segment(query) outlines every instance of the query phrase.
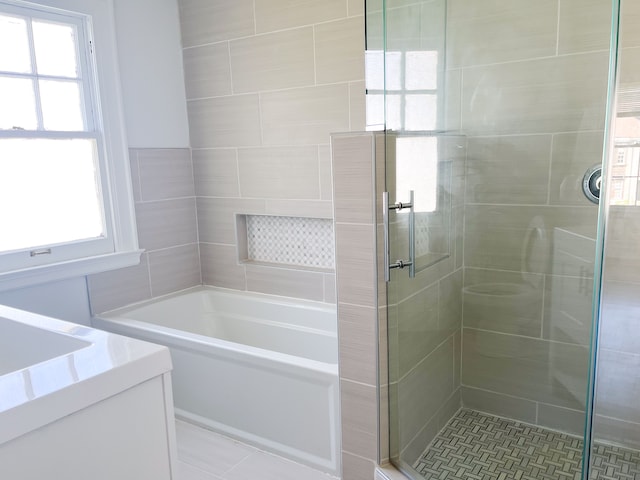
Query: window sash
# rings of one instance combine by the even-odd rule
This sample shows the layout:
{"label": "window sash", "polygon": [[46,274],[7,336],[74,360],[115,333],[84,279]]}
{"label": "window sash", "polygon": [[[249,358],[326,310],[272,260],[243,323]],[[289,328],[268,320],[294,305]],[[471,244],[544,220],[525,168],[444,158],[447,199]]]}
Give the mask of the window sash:
{"label": "window sash", "polygon": [[0,139],[13,138],[36,139],[95,139],[97,152],[97,185],[102,203],[103,236],[97,238],[74,240],[60,244],[29,247],[9,252],[0,252],[0,274],[53,264],[69,262],[84,258],[113,254],[118,248],[114,230],[114,220],[112,210],[114,200],[111,195],[106,157],[107,152],[100,115],[100,104],[97,85],[97,66],[93,57],[91,33],[92,29],[90,16],[80,13],[66,13],[41,5],[30,4],[24,7],[13,2],[0,1],[0,13],[29,19],[40,20],[74,26],[76,34],[76,56],[78,64],[78,74],[76,78],[52,75],[39,75],[35,69],[33,33],[29,32],[30,53],[32,64],[32,73],[0,72],[0,75],[31,79],[35,82],[48,79],[78,82],[81,86],[81,110],[84,117],[84,131],[66,131],[44,130],[41,105],[37,103],[38,128],[34,130],[0,130]]}

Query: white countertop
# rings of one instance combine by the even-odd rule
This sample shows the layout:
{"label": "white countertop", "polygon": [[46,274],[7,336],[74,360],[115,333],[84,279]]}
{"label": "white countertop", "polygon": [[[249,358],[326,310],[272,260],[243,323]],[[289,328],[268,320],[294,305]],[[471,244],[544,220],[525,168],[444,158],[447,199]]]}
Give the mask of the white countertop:
{"label": "white countertop", "polygon": [[0,305],[0,445],[24,434],[121,392],[147,380],[170,371],[172,367],[168,348],[64,321]]}

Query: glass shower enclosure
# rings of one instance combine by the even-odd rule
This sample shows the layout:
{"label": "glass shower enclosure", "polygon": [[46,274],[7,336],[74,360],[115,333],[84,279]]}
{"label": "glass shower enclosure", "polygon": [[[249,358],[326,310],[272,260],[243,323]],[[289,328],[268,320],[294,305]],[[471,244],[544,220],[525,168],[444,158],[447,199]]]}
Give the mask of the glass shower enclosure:
{"label": "glass shower enclosure", "polygon": [[493,0],[372,0],[367,2],[367,124],[382,126],[386,133],[386,190],[383,204],[385,272],[387,277],[388,369],[390,461],[411,478],[640,478],[640,306],[633,293],[640,283],[640,253],[635,241],[640,230],[639,200],[640,122],[640,37],[633,25],[640,17],[640,6],[631,1],[555,0],[497,2]]}

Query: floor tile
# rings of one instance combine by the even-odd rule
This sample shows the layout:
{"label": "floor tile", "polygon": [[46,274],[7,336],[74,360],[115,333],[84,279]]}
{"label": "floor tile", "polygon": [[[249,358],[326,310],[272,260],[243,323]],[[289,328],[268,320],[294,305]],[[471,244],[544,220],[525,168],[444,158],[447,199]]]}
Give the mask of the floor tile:
{"label": "floor tile", "polygon": [[177,469],[177,480],[220,480],[220,477],[207,473],[202,470],[198,468],[181,461],[179,461]]}
{"label": "floor tile", "polygon": [[[464,409],[453,417],[413,466],[425,479],[454,480],[481,479],[486,480],[521,479],[574,480],[580,479],[583,442],[581,438],[510,420]],[[593,457],[591,478],[611,480],[640,480],[640,452],[606,445],[596,444],[592,452]]]}
{"label": "floor tile", "polygon": [[259,452],[249,456],[228,472],[222,476],[224,480],[331,480],[335,478],[329,475],[301,464],[291,461],[263,452]]}
{"label": "floor tile", "polygon": [[176,421],[176,432],[179,460],[185,463],[211,474],[219,476],[230,470],[244,459],[258,450],[207,430],[181,421]]}

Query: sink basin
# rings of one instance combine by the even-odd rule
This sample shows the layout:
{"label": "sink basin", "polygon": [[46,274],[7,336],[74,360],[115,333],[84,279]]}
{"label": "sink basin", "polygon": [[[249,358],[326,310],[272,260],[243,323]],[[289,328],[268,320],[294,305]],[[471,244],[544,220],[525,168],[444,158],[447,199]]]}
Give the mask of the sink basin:
{"label": "sink basin", "polygon": [[0,305],[0,448],[8,442],[21,436],[127,390],[148,380],[171,371],[171,361],[168,348],[109,333],[96,329],[5,306]]}
{"label": "sink basin", "polygon": [[86,341],[66,335],[46,330],[5,318],[0,318],[0,357],[0,376],[19,370],[27,368],[34,365],[78,350],[90,346],[91,342]]}

